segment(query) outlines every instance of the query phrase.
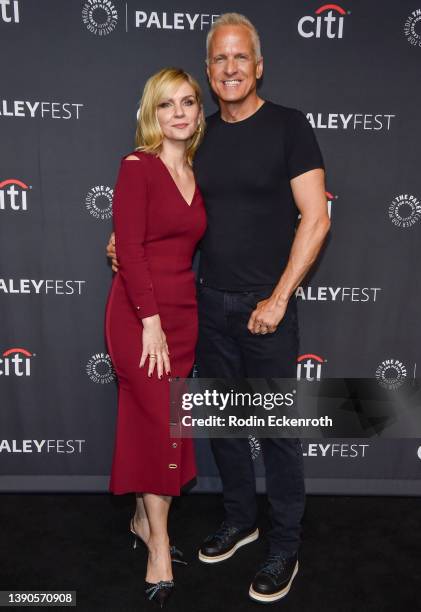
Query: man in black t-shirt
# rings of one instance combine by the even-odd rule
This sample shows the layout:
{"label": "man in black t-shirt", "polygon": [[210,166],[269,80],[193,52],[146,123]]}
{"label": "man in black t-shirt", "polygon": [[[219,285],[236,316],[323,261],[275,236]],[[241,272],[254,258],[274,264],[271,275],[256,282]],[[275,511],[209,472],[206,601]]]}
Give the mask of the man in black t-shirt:
{"label": "man in black t-shirt", "polygon": [[[210,84],[219,101],[220,111],[207,118],[206,138],[197,153],[194,164],[195,176],[205,200],[208,226],[200,247],[198,304],[199,311],[198,374],[204,378],[295,378],[298,349],[297,319],[294,292],[316,259],[330,225],[327,210],[322,157],[312,129],[302,112],[263,100],[257,95],[256,82],[263,70],[259,38],[253,25],[244,17],[235,13],[222,15],[213,25],[207,38],[207,68]],[[248,593],[253,600],[266,603],[279,600],[287,594],[298,569],[297,553],[300,542],[300,526],[305,500],[302,451],[299,439],[261,438],[266,475],[266,486],[270,509],[269,555],[255,576]],[[232,556],[238,548],[258,538],[254,469],[248,439],[227,439],[213,438],[211,444],[223,485],[225,520],[217,531],[205,540],[199,551],[199,559],[206,563],[222,562]],[[297,229],[298,210],[302,218]]]}
{"label": "man in black t-shirt", "polygon": [[[257,95],[256,84],[263,71],[259,37],[253,25],[242,15],[230,13],[221,16],[212,27],[207,38],[207,67],[210,84],[219,102],[220,110],[208,118],[205,138],[195,158],[194,168],[197,181],[205,200],[208,224],[201,246],[198,293],[199,333],[197,360],[199,375],[204,378],[295,378],[298,349],[298,330],[294,292],[317,257],[330,225],[327,210],[322,157],[312,129],[302,112],[263,100]],[[266,487],[270,508],[269,555],[254,577],[248,593],[253,600],[266,603],[277,601],[286,595],[298,570],[297,556],[305,498],[302,451],[299,439],[261,438],[266,475]],[[225,516],[224,523],[200,546],[199,559],[205,563],[224,562],[239,548],[258,539],[254,469],[248,439],[211,439],[212,449],[222,480]],[[109,257],[116,257],[112,237],[107,250]],[[302,219],[297,228],[298,211]]]}

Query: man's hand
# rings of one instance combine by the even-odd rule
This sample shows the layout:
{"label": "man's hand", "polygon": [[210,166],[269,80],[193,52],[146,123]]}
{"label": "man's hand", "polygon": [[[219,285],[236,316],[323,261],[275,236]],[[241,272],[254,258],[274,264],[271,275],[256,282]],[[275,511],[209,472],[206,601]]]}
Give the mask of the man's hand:
{"label": "man's hand", "polygon": [[295,203],[301,214],[301,218],[291,249],[288,263],[270,297],[258,303],[249,320],[248,325],[249,331],[254,334],[264,334],[274,332],[278,324],[284,317],[288,302],[296,288],[306,275],[316,258],[329,229],[330,222],[327,210],[324,176],[324,169],[317,168],[303,173],[294,178],[290,182]]}
{"label": "man's hand", "polygon": [[107,256],[111,259],[112,269],[115,272],[117,272],[119,266],[116,253],[115,244],[115,236],[114,231],[110,236],[109,242],[108,242],[106,250]]}
{"label": "man's hand", "polygon": [[251,315],[247,326],[250,332],[254,334],[263,334],[275,332],[277,327],[285,314],[288,302],[282,299],[278,296],[272,295],[272,296],[259,302]]}

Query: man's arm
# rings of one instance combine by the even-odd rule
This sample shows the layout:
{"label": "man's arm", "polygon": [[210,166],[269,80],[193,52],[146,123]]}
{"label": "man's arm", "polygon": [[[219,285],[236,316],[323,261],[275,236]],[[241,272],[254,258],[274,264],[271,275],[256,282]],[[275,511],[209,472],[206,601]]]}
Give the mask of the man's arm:
{"label": "man's arm", "polygon": [[301,214],[301,219],[292,245],[288,262],[270,298],[259,302],[249,319],[248,328],[252,333],[263,333],[275,331],[277,326],[284,316],[288,302],[294,291],[306,275],[319,254],[322,245],[330,227],[330,222],[327,210],[324,178],[325,174],[323,169],[319,168],[304,173],[292,179],[290,183],[295,203]]}
{"label": "man's arm", "polygon": [[115,242],[115,234],[116,233],[112,232],[109,238],[109,241],[106,248],[106,253],[108,258],[111,259],[112,270],[117,273],[119,266],[116,253]]}

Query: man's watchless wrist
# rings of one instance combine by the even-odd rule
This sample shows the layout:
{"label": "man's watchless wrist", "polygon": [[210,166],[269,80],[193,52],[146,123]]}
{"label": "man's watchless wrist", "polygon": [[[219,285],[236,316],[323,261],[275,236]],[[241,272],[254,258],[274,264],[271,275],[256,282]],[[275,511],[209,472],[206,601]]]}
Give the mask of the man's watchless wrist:
{"label": "man's watchless wrist", "polygon": [[278,293],[274,293],[273,296],[275,300],[277,306],[281,307],[282,306],[283,307],[287,305],[290,298],[291,297],[284,294]]}

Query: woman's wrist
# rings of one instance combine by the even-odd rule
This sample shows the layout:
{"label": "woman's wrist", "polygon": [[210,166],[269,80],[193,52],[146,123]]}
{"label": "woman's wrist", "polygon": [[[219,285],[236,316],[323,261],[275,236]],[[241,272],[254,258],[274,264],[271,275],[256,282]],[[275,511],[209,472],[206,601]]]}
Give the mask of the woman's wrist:
{"label": "woman's wrist", "polygon": [[160,318],[158,314],[153,315],[148,317],[142,318],[142,323],[144,328],[150,330],[155,330],[161,329],[161,323]]}

